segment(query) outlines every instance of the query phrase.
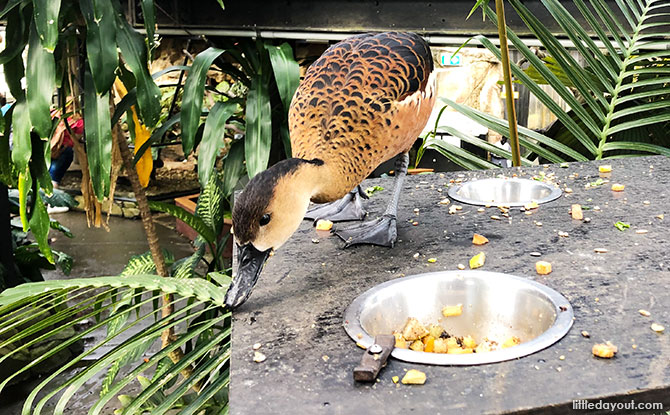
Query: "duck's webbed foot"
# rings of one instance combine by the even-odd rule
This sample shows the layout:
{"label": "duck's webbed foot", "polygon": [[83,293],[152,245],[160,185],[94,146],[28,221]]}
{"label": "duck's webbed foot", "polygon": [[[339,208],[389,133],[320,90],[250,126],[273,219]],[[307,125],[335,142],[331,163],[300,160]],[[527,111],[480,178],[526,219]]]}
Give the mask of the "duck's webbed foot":
{"label": "duck's webbed foot", "polygon": [[333,232],[345,242],[345,248],[355,245],[362,244],[371,244],[383,246],[393,247],[397,239],[397,223],[395,215],[385,214],[383,216],[371,221],[367,221],[363,223],[342,229],[337,229]]}
{"label": "duck's webbed foot", "polygon": [[321,219],[326,219],[335,222],[361,220],[367,215],[367,211],[362,207],[362,198],[369,198],[361,188],[358,186],[341,199],[330,203],[320,204],[308,210],[304,219],[311,219],[315,222]]}

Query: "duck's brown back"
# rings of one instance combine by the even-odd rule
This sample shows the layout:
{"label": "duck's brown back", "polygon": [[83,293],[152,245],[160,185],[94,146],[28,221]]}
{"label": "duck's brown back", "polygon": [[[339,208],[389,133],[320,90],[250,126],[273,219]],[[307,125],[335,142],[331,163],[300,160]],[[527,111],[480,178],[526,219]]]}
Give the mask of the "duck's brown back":
{"label": "duck's brown back", "polygon": [[307,159],[320,158],[331,173],[327,189],[314,200],[320,202],[337,199],[361,182],[380,164],[399,153],[409,149],[427,122],[434,103],[434,78],[430,77],[433,67],[430,49],[422,38],[412,33],[389,32],[354,36],[332,46],[309,68],[292,101],[289,118],[293,156]]}

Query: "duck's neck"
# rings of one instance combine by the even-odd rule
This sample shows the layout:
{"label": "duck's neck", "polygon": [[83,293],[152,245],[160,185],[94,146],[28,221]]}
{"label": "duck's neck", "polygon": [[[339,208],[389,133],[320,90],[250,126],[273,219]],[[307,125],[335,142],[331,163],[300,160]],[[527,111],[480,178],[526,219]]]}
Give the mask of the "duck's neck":
{"label": "duck's neck", "polygon": [[319,202],[319,196],[328,190],[327,189],[330,178],[327,168],[323,161],[316,159],[314,160],[307,160],[297,165],[292,175],[291,182],[291,191],[300,193],[308,200]]}

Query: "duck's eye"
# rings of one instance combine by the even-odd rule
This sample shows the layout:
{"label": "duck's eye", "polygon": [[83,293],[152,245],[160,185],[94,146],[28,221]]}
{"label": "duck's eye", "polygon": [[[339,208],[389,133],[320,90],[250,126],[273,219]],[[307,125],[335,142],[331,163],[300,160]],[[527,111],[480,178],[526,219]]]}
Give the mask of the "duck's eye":
{"label": "duck's eye", "polygon": [[264,214],[261,218],[259,222],[260,224],[260,226],[264,226],[268,224],[269,223],[271,218],[270,215],[271,214]]}

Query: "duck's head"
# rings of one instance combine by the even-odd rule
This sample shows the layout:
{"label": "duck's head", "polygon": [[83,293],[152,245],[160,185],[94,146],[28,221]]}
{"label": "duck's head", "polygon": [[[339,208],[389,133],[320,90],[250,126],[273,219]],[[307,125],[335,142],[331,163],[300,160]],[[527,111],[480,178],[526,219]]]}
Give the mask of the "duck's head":
{"label": "duck's head", "polygon": [[239,306],[248,298],[259,278],[264,265],[272,251],[282,246],[298,228],[307,210],[310,199],[318,183],[314,169],[324,163],[320,160],[308,160],[294,158],[283,161],[256,175],[247,185],[241,194],[236,198],[233,210],[233,228],[237,249],[237,272],[226,295],[225,304],[231,309]]}

